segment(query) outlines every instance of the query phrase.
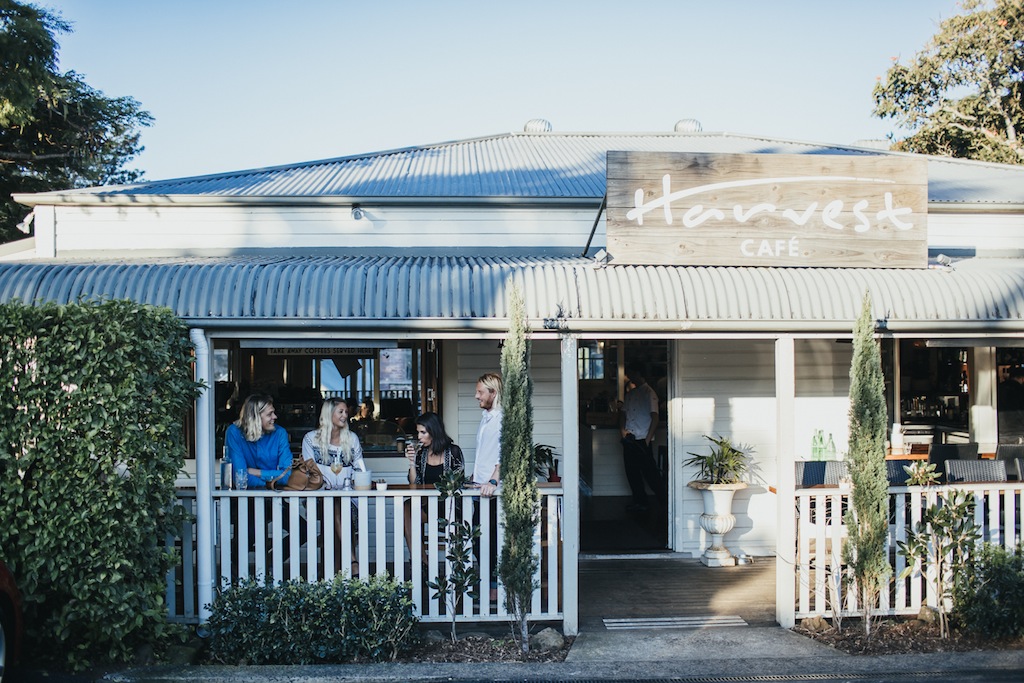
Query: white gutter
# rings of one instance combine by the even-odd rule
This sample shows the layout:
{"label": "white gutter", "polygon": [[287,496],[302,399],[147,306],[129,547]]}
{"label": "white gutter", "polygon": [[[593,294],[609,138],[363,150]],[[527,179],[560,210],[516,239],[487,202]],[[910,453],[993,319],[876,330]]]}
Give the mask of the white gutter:
{"label": "white gutter", "polygon": [[203,329],[191,328],[190,337],[195,347],[196,367],[196,378],[203,386],[196,401],[195,419],[196,441],[196,506],[199,619],[201,625],[206,623],[210,616],[209,606],[213,600],[213,569],[214,565],[212,484],[214,464],[213,459],[213,443],[211,426],[214,420],[211,394],[213,383],[210,347]]}
{"label": "white gutter", "polygon": [[[832,333],[850,335],[856,320],[784,320],[774,319],[752,320],[727,319],[691,320],[588,319],[568,319],[540,319],[528,321],[534,334],[603,333],[668,333],[679,334],[709,332],[763,333]],[[402,318],[384,319],[264,318],[242,317],[198,318],[184,317],[186,323],[214,330],[280,331],[325,330],[354,333],[359,331],[421,333],[433,338],[452,333],[458,335],[496,333],[507,334],[507,320],[500,318]],[[1018,334],[1024,332],[1024,319],[998,320],[882,320],[876,322],[876,330],[881,333],[916,332],[946,333],[961,336],[976,334]]]}
{"label": "white gutter", "polygon": [[10,195],[17,203],[27,206],[176,206],[188,207],[245,206],[249,207],[270,206],[338,206],[346,208],[358,203],[362,208],[382,208],[391,206],[414,207],[459,207],[492,206],[527,207],[574,206],[599,207],[602,197],[490,197],[486,196],[446,197],[427,196],[375,197],[344,195],[234,195],[146,194],[115,193],[117,188],[104,188],[108,193],[90,193],[84,190],[58,191],[43,193],[17,193]]}

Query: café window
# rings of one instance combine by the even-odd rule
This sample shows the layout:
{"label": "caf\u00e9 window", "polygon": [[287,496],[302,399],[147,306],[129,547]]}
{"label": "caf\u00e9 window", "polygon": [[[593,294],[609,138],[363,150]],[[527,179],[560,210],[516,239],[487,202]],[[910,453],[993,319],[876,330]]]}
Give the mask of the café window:
{"label": "caf\u00e9 window", "polygon": [[967,348],[929,345],[926,339],[900,339],[899,343],[899,421],[903,425],[904,443],[911,446],[935,443],[959,442],[969,439],[968,427],[971,389],[969,368],[970,354]]}
{"label": "caf\u00e9 window", "polygon": [[605,376],[605,348],[606,342],[602,341],[581,342],[578,348],[578,380],[603,380]]}
{"label": "caf\u00e9 window", "polygon": [[393,450],[397,438],[415,431],[414,418],[424,411],[436,411],[438,403],[439,349],[432,341],[346,342],[332,339],[282,342],[275,340],[215,340],[213,353],[216,384],[216,418],[219,450],[226,426],[236,419],[242,402],[251,393],[266,393],[274,398],[279,425],[287,430],[293,451],[299,452],[304,434],[317,427],[320,407],[326,398],[343,398],[350,404],[350,418],[356,418],[360,404],[373,405],[371,419],[353,423],[366,452]]}

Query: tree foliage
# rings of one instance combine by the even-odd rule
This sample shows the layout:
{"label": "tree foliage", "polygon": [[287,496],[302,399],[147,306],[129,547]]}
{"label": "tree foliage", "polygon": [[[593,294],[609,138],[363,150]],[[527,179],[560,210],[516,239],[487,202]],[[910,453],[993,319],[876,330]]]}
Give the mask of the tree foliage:
{"label": "tree foliage", "polygon": [[903,151],[966,158],[994,162],[1024,164],[1024,147],[1020,138],[1024,125],[1024,3],[1020,0],[962,0],[963,13],[941,22],[939,30],[924,48],[907,64],[896,62],[874,88],[875,116],[895,119],[899,126],[911,132],[910,136],[897,142],[893,148]]}
{"label": "tree foliage", "polygon": [[142,172],[127,169],[126,164],[144,149],[139,142],[141,128],[151,124],[153,118],[131,97],[110,98],[87,84],[79,73],[59,71],[57,34],[70,31],[70,25],[58,16],[35,6],[9,0],[0,0],[0,243],[24,237],[15,226],[29,213],[27,208],[13,201],[11,193],[30,193],[137,181]]}
{"label": "tree foliage", "polygon": [[473,547],[480,534],[480,526],[459,518],[463,514],[462,491],[465,485],[471,481],[461,469],[453,469],[444,473],[434,486],[440,491],[439,502],[444,513],[438,521],[439,531],[445,541],[445,556],[449,568],[447,572],[433,580],[427,580],[427,586],[434,591],[433,598],[443,597],[450,619],[452,643],[457,641],[456,623],[462,607],[465,595],[475,599],[478,595],[475,588],[479,582],[479,569],[473,562]]}
{"label": "tree foliage", "polygon": [[24,600],[27,650],[24,661],[81,668],[97,663],[129,661],[135,648],[167,634],[166,576],[173,559],[163,543],[168,534],[180,532],[183,509],[172,505],[175,479],[186,455],[184,422],[196,396],[192,349],[186,325],[171,312],[124,300],[99,303],[26,305],[15,302],[0,305],[0,443],[0,556],[14,573]]}
{"label": "tree foliage", "polygon": [[888,481],[886,473],[884,444],[887,422],[887,413],[880,350],[874,337],[870,295],[866,294],[862,303],[862,311],[855,325],[851,370],[849,430],[849,466],[852,483],[851,506],[846,516],[849,538],[843,549],[844,561],[851,570],[853,583],[863,610],[865,633],[870,635],[872,610],[877,601],[882,582],[887,580],[890,572],[886,544],[888,529]]}
{"label": "tree foliage", "polygon": [[506,590],[506,607],[520,625],[521,650],[526,653],[529,648],[527,616],[530,610],[535,583],[534,576],[538,564],[533,545],[533,533],[539,518],[539,497],[534,471],[532,383],[529,373],[530,347],[527,335],[525,308],[521,291],[516,286],[510,293],[509,317],[510,328],[501,353],[501,372],[503,377],[501,455],[502,508],[505,528],[504,541],[498,567],[499,575]]}

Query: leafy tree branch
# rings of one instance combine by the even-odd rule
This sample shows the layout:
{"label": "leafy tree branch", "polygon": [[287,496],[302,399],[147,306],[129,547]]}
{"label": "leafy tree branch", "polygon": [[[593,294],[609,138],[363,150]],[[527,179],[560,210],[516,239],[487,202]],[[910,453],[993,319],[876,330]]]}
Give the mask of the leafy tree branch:
{"label": "leafy tree branch", "polygon": [[874,87],[875,116],[894,119],[899,127],[911,132],[910,136],[895,143],[894,148],[903,151],[942,155],[1005,163],[1024,164],[1024,147],[1019,137],[1024,123],[1024,4],[1018,0],[963,0],[964,13],[942,21],[937,33],[908,64],[895,62]]}

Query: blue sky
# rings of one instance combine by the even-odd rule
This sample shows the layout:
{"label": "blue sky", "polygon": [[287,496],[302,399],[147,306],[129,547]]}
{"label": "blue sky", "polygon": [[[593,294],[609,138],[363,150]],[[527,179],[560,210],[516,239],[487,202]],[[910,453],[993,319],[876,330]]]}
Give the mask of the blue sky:
{"label": "blue sky", "polygon": [[895,59],[909,60],[937,30],[939,20],[959,13],[955,0],[738,0],[520,1],[516,2],[343,0],[35,0],[73,23],[75,32],[61,36],[61,69],[73,69],[109,96],[133,96],[156,118],[143,135],[144,153],[133,163],[151,180],[285,164],[521,130],[528,119],[545,117],[557,131],[669,131],[680,118],[698,118],[704,129],[808,141],[844,143],[887,136],[895,127],[871,116],[873,85]]}

